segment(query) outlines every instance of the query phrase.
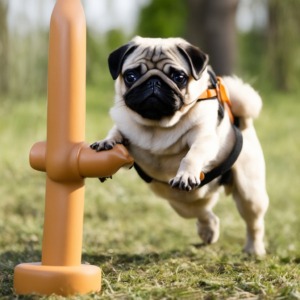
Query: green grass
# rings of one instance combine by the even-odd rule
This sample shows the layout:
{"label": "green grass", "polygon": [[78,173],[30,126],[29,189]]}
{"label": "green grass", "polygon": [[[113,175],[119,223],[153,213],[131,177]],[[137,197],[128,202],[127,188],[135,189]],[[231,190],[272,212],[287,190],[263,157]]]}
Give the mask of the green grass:
{"label": "green grass", "polygon": [[[133,170],[121,170],[110,180],[102,184],[96,179],[87,179],[84,230],[83,261],[100,266],[103,273],[101,293],[72,298],[76,299],[300,299],[300,227],[299,176],[300,161],[299,116],[300,112],[299,95],[274,93],[262,93],[265,103],[261,118],[255,123],[265,152],[268,173],[267,180],[270,199],[270,208],[266,217],[266,240],[268,255],[261,260],[241,254],[245,236],[245,226],[240,218],[230,197],[222,198],[215,210],[221,220],[221,235],[218,244],[206,247],[202,247],[196,233],[194,220],[183,220],[162,200],[149,193],[146,185],[137,176]],[[0,116],[0,143],[1,147],[0,164],[1,175],[0,196],[0,299],[13,299],[13,270],[15,265],[21,262],[40,261],[42,231],[44,208],[44,191],[45,175],[30,169],[28,161],[29,148],[37,141],[45,139],[46,107],[45,99],[39,97],[18,102],[13,99],[1,99]],[[98,88],[88,87],[86,138],[89,142],[104,137],[111,124],[107,111],[112,102],[112,86],[104,84]],[[63,299],[63,297],[51,296],[44,299]],[[29,296],[20,299],[34,299],[39,297]]]}

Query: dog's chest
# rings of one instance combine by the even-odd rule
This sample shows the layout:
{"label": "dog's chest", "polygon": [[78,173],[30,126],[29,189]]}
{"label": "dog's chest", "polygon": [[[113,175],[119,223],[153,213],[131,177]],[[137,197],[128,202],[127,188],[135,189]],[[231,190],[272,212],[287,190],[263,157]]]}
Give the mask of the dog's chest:
{"label": "dog's chest", "polygon": [[181,127],[179,130],[173,129],[150,128],[138,126],[133,126],[135,125],[128,123],[129,126],[125,126],[119,127],[122,134],[125,137],[129,140],[130,146],[134,151],[138,153],[142,152],[146,152],[150,155],[166,156],[172,155],[176,155],[186,149],[187,145],[187,136],[188,130],[184,131]]}
{"label": "dog's chest", "polygon": [[171,178],[176,174],[179,167],[181,161],[188,151],[187,147],[179,149],[173,149],[179,147],[171,147],[168,149],[162,150],[158,153],[141,148],[135,145],[131,144],[129,148],[128,148],[130,153],[133,157],[136,163],[150,176],[159,180],[163,181],[167,181]]}
{"label": "dog's chest", "polygon": [[136,135],[128,136],[130,143],[128,149],[137,164],[149,175],[161,180],[168,180],[175,175],[178,169],[180,162],[188,151],[188,148],[185,136],[171,131],[167,132],[157,132],[153,131],[145,132],[145,131],[140,135]]}

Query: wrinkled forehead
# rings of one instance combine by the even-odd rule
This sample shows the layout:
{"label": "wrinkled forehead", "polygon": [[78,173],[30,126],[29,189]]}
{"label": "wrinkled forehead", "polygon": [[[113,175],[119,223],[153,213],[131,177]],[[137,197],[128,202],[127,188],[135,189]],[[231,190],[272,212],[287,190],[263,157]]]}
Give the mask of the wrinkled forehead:
{"label": "wrinkled forehead", "polygon": [[142,74],[146,73],[148,71],[153,69],[157,69],[161,71],[166,74],[170,74],[170,69],[173,68],[180,70],[184,70],[188,74],[190,73],[189,66],[187,62],[184,58],[179,52],[176,47],[171,47],[167,45],[155,45],[146,47],[138,46],[133,53],[130,54],[126,59],[123,65],[122,72],[129,69],[134,69],[139,67]]}

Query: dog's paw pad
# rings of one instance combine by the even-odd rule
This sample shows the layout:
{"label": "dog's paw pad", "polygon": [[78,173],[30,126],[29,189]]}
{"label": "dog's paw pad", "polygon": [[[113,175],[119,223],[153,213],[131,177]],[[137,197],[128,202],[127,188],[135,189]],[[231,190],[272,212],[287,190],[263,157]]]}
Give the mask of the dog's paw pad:
{"label": "dog's paw pad", "polygon": [[102,141],[96,142],[90,145],[90,149],[91,148],[96,151],[98,152],[104,150],[109,150],[113,148],[116,144],[116,142],[112,140],[104,140]]}
{"label": "dog's paw pad", "polygon": [[181,190],[190,191],[198,187],[199,187],[200,183],[201,183],[200,178],[192,175],[186,174],[181,174],[183,175],[178,175],[174,178],[169,181],[169,185],[170,184],[172,188],[177,188]]}

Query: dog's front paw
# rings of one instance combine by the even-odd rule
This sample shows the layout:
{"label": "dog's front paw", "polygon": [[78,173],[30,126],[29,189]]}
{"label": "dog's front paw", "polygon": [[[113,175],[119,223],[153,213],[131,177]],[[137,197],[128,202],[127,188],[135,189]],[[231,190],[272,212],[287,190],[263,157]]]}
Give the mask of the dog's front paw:
{"label": "dog's front paw", "polygon": [[113,139],[104,139],[106,140],[98,141],[96,142],[90,145],[90,146],[92,149],[97,151],[97,152],[105,150],[109,150],[113,148],[116,144],[122,144],[126,146],[127,144],[128,146],[128,141],[125,139],[121,140]]}
{"label": "dog's front paw", "polygon": [[175,177],[169,181],[169,183],[172,187],[173,188],[177,188],[181,190],[190,191],[191,191],[199,187],[201,183],[200,176],[196,176],[192,174],[186,173],[188,172],[182,172],[184,173],[177,174],[176,177]]}
{"label": "dog's front paw", "polygon": [[109,150],[113,148],[117,143],[117,141],[113,139],[105,139],[107,140],[98,141],[90,145],[90,147],[98,152],[104,150]]}

